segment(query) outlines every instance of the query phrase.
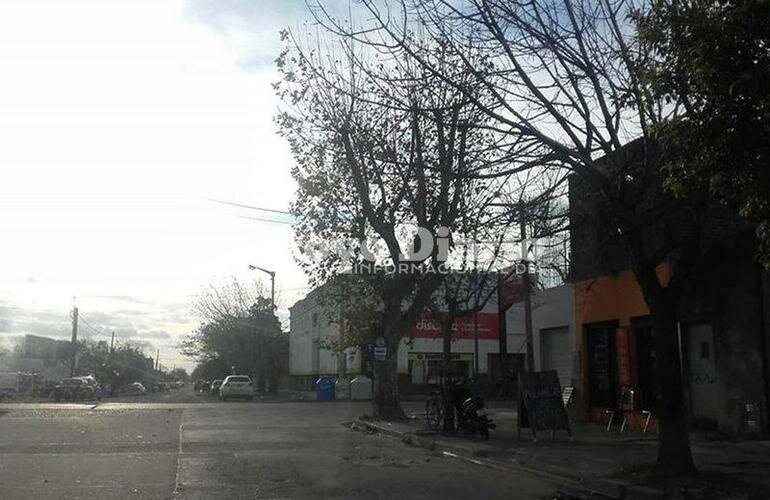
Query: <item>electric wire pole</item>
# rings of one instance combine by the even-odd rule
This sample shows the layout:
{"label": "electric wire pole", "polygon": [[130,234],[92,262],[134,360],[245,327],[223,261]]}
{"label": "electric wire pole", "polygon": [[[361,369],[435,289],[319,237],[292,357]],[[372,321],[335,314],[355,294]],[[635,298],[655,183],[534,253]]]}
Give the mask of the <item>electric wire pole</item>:
{"label": "electric wire pole", "polygon": [[533,341],[532,308],[531,303],[529,267],[528,253],[525,222],[522,217],[520,224],[520,230],[522,241],[522,260],[524,271],[522,278],[525,328],[526,360],[526,364],[527,372],[535,372]]}
{"label": "electric wire pole", "polygon": [[71,340],[72,354],[70,374],[71,377],[74,376],[77,368],[77,341],[78,319],[78,310],[77,306],[73,306],[72,317],[72,333]]}

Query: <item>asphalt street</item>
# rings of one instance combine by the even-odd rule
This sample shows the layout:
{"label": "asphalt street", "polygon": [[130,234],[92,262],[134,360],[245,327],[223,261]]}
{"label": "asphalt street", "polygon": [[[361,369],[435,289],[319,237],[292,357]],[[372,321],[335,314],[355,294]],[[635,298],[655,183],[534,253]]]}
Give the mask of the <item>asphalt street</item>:
{"label": "asphalt street", "polygon": [[408,447],[394,438],[353,431],[341,424],[370,411],[369,403],[282,402],[278,403],[232,402],[225,403],[138,402],[79,405],[67,404],[0,404],[0,499],[89,498],[249,498],[282,499],[349,498],[384,499],[439,498],[444,499],[551,498],[557,488],[538,478],[514,472],[503,472],[450,458],[419,448]]}

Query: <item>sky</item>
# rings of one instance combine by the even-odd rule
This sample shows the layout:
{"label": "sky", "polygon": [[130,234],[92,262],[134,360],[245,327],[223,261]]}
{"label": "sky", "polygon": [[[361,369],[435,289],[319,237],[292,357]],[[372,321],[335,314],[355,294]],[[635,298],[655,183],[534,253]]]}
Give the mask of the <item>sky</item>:
{"label": "sky", "polygon": [[[307,293],[307,280],[294,261],[293,238],[287,216],[223,204],[219,200],[279,210],[288,209],[295,187],[290,175],[292,162],[286,143],[276,135],[272,119],[279,107],[270,84],[278,79],[273,60],[281,49],[278,30],[299,25],[306,16],[304,0],[0,0],[0,343],[8,343],[27,333],[63,338],[70,337],[70,310],[76,302],[82,318],[80,336],[106,340],[113,330],[117,341],[140,341],[151,356],[158,348],[163,366],[194,366],[175,349],[181,338],[198,324],[189,304],[202,287],[234,277],[245,281],[266,276],[248,270],[249,263],[276,271],[279,316],[287,324],[289,306]],[[274,223],[242,218],[255,217],[285,222]]]}

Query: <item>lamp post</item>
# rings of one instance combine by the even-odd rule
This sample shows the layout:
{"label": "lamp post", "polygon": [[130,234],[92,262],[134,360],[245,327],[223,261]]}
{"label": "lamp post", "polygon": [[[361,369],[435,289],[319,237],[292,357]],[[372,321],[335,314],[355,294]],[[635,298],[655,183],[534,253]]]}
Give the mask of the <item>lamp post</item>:
{"label": "lamp post", "polygon": [[274,310],[275,308],[275,278],[276,272],[267,269],[252,265],[248,265],[250,270],[258,270],[263,272],[269,275],[271,280],[271,305]]}

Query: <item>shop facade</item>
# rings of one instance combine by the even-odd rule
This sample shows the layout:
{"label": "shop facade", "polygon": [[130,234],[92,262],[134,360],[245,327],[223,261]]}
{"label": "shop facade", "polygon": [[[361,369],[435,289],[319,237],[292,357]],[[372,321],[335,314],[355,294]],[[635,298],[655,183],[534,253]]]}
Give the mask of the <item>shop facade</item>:
{"label": "shop facade", "polygon": [[[332,346],[339,337],[338,326],[319,303],[319,290],[314,290],[290,308],[289,365],[290,387],[297,390],[311,390],[316,379],[321,375],[345,376],[350,377],[358,373],[372,374],[372,352],[350,348],[338,353]],[[526,350],[523,339],[524,331],[515,324],[521,315],[513,308],[509,309],[504,323],[500,321],[496,297],[492,297],[478,313],[455,319],[452,347],[452,376],[473,378],[489,392],[503,375],[500,369],[500,338],[501,324],[510,325],[506,328],[507,350],[514,361],[507,364],[521,367]],[[426,311],[409,334],[400,342],[397,357],[397,369],[399,388],[402,393],[427,393],[432,385],[438,383],[441,375],[443,344],[439,323],[430,312]]]}

